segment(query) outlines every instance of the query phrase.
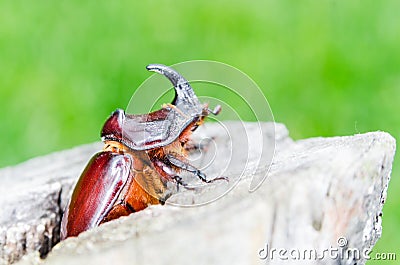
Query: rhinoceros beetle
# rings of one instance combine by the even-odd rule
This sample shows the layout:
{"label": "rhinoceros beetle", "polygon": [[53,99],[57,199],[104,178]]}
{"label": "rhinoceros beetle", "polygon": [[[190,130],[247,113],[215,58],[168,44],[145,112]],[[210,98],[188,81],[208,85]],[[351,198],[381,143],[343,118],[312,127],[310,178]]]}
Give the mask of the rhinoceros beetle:
{"label": "rhinoceros beetle", "polygon": [[156,64],[147,65],[147,70],[164,75],[174,86],[175,96],[171,104],[164,104],[161,109],[150,113],[137,115],[127,114],[121,109],[115,110],[106,121],[101,132],[102,140],[105,144],[103,150],[93,156],[82,173],[75,187],[64,213],[61,224],[61,240],[72,236],[76,236],[82,232],[114,219],[145,209],[148,205],[164,203],[169,183],[186,186],[179,174],[183,170],[195,175],[202,181],[207,183],[226,178],[220,177],[208,180],[205,174],[187,162],[188,150],[193,144],[190,139],[191,135],[210,113],[217,115],[222,108],[218,105],[214,110],[210,110],[207,104],[201,104],[187,80],[174,70],[164,65]]}

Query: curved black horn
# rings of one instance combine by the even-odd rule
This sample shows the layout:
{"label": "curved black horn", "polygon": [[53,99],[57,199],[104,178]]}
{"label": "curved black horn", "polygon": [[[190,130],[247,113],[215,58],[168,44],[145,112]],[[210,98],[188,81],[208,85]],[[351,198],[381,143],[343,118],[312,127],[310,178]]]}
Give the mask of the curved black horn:
{"label": "curved black horn", "polygon": [[176,71],[169,67],[161,64],[151,64],[146,67],[147,70],[155,72],[163,75],[168,78],[173,85],[175,89],[176,94],[174,99],[173,104],[178,106],[182,103],[191,105],[196,106],[200,104],[197,97],[194,92],[188,81]]}

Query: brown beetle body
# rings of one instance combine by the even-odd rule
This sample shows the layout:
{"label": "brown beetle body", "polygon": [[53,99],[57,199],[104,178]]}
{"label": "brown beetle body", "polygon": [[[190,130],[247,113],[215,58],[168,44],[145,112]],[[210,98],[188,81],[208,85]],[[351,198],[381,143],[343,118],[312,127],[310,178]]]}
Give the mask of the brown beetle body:
{"label": "brown beetle body", "polygon": [[205,117],[210,113],[217,114],[221,110],[218,105],[213,112],[209,109],[207,104],[201,105],[189,84],[185,79],[172,69],[163,65],[149,65],[146,69],[160,73],[167,77],[174,86],[176,94],[172,104],[164,105],[162,109],[148,114],[136,115],[125,114],[123,110],[117,109],[104,124],[101,135],[105,145],[104,149],[93,157],[84,170],[74,190],[62,219],[61,232],[61,239],[77,235],[82,232],[106,222],[131,213],[145,209],[148,205],[163,203],[168,195],[167,184],[172,181],[185,186],[178,174],[183,170],[193,173],[203,181],[208,183],[220,178],[207,180],[205,175],[193,166],[187,163],[187,146],[193,131],[203,123]]}

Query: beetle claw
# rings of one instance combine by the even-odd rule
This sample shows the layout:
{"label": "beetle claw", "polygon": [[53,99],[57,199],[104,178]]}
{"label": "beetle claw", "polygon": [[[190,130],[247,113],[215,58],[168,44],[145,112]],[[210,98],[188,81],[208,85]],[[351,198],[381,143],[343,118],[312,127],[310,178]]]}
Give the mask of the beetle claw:
{"label": "beetle claw", "polygon": [[183,186],[185,189],[190,190],[194,190],[196,189],[192,187],[188,187],[188,184],[184,182],[182,178],[179,176],[173,176],[175,177],[171,177],[176,181],[177,185],[177,190],[179,193],[179,185]]}
{"label": "beetle claw", "polygon": [[198,169],[190,164],[186,163],[182,161],[170,154],[167,154],[166,157],[172,165],[192,173],[197,176],[200,180],[206,183],[211,183],[217,180],[224,180],[228,181],[229,180],[225,177],[219,177],[209,180],[207,180],[206,175]]}
{"label": "beetle claw", "polygon": [[200,179],[201,180],[206,183],[212,183],[219,180],[224,180],[228,182],[229,182],[229,179],[225,177],[217,177],[213,179],[208,180],[206,179],[206,175],[199,170],[198,170],[193,174],[196,174]]}

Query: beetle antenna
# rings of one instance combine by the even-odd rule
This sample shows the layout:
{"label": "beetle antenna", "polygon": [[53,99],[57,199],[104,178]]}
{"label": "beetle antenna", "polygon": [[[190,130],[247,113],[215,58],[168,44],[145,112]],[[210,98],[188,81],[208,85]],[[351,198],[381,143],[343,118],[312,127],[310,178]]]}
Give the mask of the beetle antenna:
{"label": "beetle antenna", "polygon": [[194,92],[188,81],[176,71],[169,67],[161,64],[151,64],[146,67],[147,70],[161,74],[168,78],[173,85],[176,93],[173,102],[174,105],[178,105],[182,104],[194,106],[199,106],[200,104],[197,97]]}

